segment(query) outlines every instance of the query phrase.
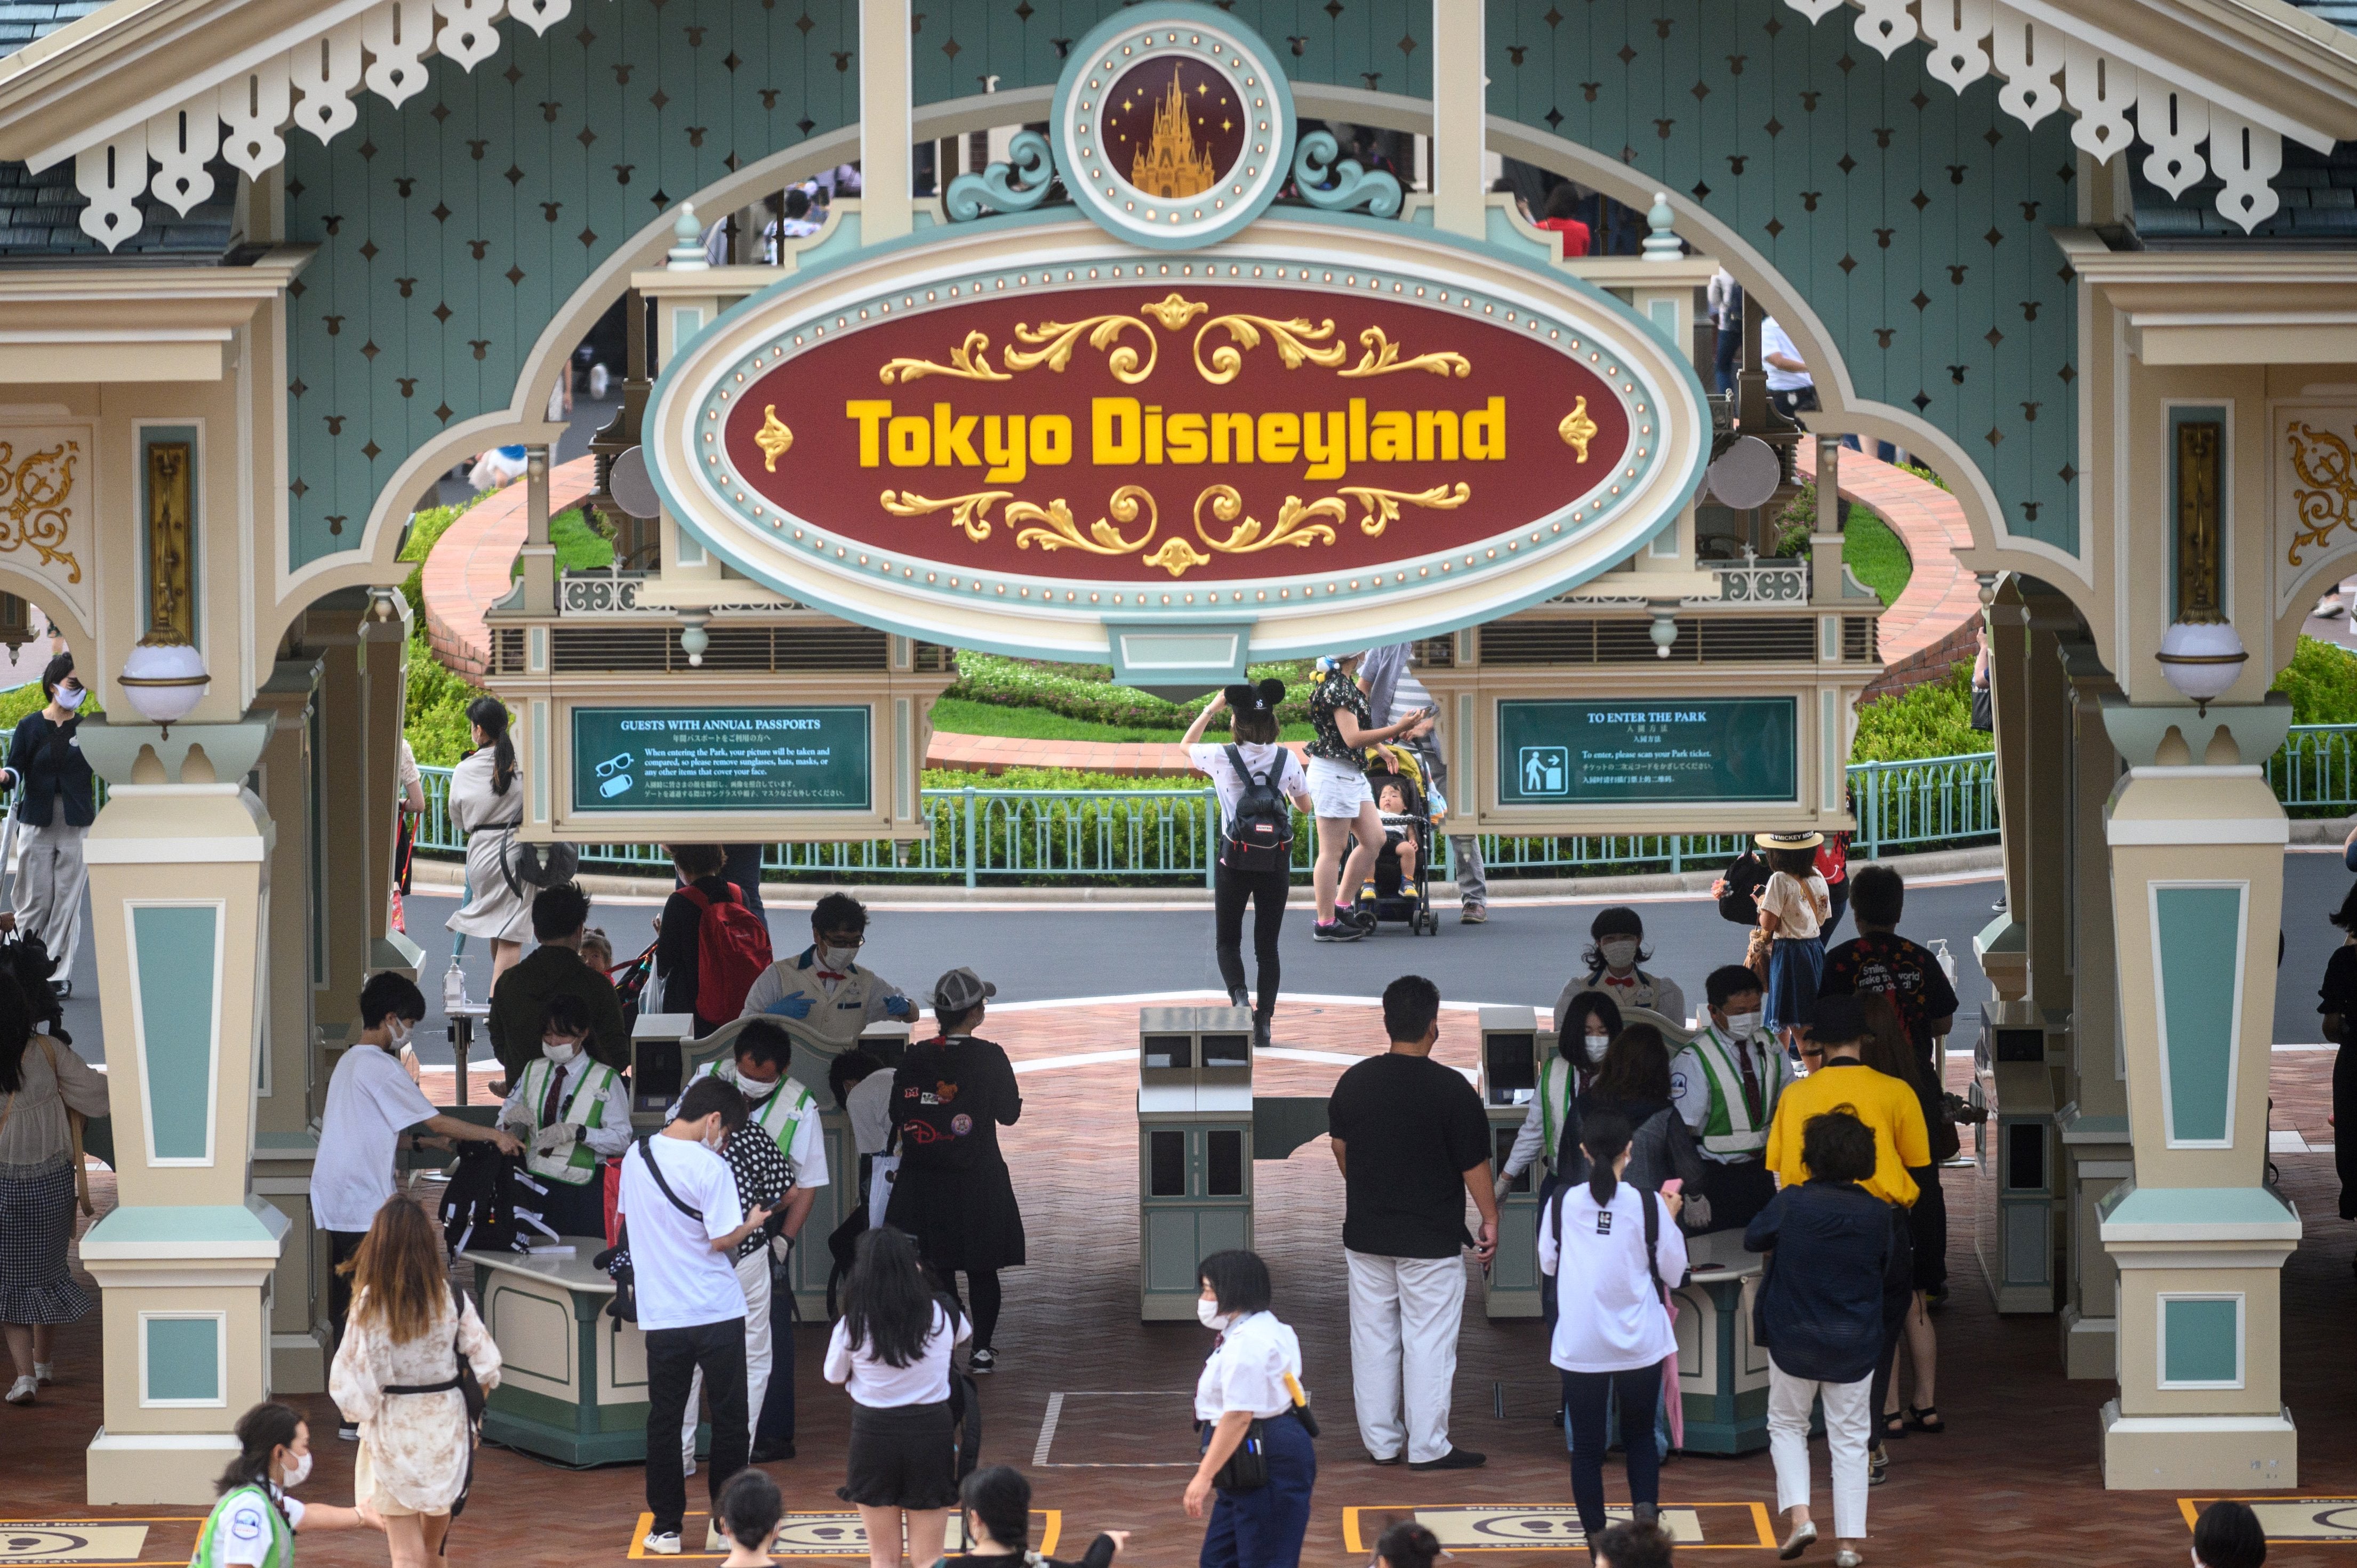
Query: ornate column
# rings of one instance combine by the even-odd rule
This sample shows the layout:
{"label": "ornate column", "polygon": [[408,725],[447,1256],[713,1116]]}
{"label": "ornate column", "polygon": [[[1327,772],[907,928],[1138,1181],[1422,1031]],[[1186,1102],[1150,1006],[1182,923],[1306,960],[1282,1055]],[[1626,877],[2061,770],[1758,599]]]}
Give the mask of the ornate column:
{"label": "ornate column", "polygon": [[2028,832],[2030,768],[2028,674],[2029,650],[2028,617],[2018,580],[2011,574],[2000,579],[1990,599],[1991,654],[1990,682],[1994,721],[1993,745],[1996,760],[2007,907],[1975,937],[1974,947],[1996,997],[2009,1002],[2027,996],[2029,985],[2025,889],[2029,859]]}
{"label": "ornate column", "polygon": [[2103,1410],[2105,1482],[2112,1488],[2280,1487],[2298,1484],[2298,1434],[2280,1394],[2280,1268],[2302,1230],[2298,1211],[2265,1185],[2267,1096],[2287,820],[2260,769],[2286,736],[2292,711],[2280,698],[2262,704],[2211,707],[2203,717],[2184,707],[2105,705],[2105,729],[2130,768],[2112,794],[2106,815],[2134,1176],[2100,1204],[2102,1243],[2120,1270],[2116,1315],[2120,1396]]}
{"label": "ornate column", "polygon": [[[398,590],[374,589],[358,628],[357,663],[362,699],[358,721],[362,768],[353,780],[361,797],[361,840],[366,854],[361,897],[369,945],[367,973],[395,969],[416,980],[423,951],[404,934],[391,930],[389,921],[396,841],[396,805],[400,796],[399,753],[404,725],[410,613],[406,599]],[[542,477],[536,501],[540,539],[546,538],[546,447],[533,448]],[[351,1011],[352,998],[341,998],[340,1009]]]}
{"label": "ornate column", "polygon": [[84,1237],[81,1254],[102,1290],[104,1423],[87,1450],[88,1497],[93,1504],[203,1504],[235,1443],[231,1428],[244,1410],[270,1394],[270,1288],[288,1219],[246,1188],[256,1133],[259,950],[272,836],[259,800],[241,783],[269,740],[275,720],[267,714],[235,724],[155,726],[85,722],[81,747],[112,789],[86,844],[121,1204]]}

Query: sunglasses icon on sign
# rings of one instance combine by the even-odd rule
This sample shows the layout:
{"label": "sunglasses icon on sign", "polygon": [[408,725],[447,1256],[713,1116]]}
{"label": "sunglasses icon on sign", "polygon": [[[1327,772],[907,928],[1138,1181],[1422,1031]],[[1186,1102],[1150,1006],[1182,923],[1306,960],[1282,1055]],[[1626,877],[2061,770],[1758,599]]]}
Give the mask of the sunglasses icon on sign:
{"label": "sunglasses icon on sign", "polygon": [[626,770],[633,766],[634,759],[632,754],[625,753],[597,765],[594,773],[600,781],[599,791],[601,798],[613,799],[633,787],[634,779]]}

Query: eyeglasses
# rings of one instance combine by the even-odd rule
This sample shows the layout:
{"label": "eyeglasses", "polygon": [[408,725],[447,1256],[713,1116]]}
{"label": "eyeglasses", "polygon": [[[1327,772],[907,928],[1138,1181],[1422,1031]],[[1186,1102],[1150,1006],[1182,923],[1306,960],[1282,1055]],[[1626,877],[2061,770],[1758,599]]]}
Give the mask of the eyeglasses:
{"label": "eyeglasses", "polygon": [[830,932],[819,934],[821,945],[836,948],[859,949],[865,946],[865,938],[863,934],[848,932]]}

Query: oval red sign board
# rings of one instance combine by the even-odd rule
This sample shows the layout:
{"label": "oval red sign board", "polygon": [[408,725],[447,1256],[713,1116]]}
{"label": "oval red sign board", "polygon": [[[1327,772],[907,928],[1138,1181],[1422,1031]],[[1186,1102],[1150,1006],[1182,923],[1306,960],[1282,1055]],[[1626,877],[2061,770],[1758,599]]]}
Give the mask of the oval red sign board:
{"label": "oval red sign board", "polygon": [[1538,317],[1469,310],[1439,287],[1355,295],[1312,289],[1197,283],[992,293],[952,309],[916,309],[841,330],[818,332],[721,403],[726,457],[736,480],[779,510],[872,549],[991,574],[1104,583],[1219,583],[1370,570],[1462,550],[1543,521],[1628,478],[1631,447],[1659,444],[1631,426],[1631,371],[1609,347]]}

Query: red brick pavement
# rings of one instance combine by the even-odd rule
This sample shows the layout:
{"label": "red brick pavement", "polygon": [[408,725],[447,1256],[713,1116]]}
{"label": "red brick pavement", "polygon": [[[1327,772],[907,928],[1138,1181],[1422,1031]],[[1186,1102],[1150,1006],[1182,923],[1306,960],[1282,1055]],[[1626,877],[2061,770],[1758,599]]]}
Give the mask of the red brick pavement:
{"label": "red brick pavement", "polygon": [[[1178,1507],[1185,1469],[1087,1466],[1185,1464],[1188,1398],[1208,1340],[1191,1324],[1142,1326],[1134,1319],[1135,1179],[1131,1070],[1126,1062],[1024,1070],[1025,1117],[1005,1138],[1030,1235],[1030,1266],[1007,1275],[1003,1370],[985,1382],[986,1458],[1025,1467],[1075,1547],[1099,1526],[1135,1528],[1131,1562],[1171,1567],[1194,1561],[1201,1531]],[[1893,1479],[1872,1494],[1869,1563],[1947,1565],[2182,1564],[2188,1539],[2172,1495],[2101,1490],[2095,1416],[2111,1386],[2061,1379],[2053,1318],[1996,1318],[1972,1263],[1974,1186],[1951,1172],[1953,1301],[1940,1317],[1943,1409],[1953,1430],[1894,1444]],[[1488,1469],[1448,1477],[1373,1469],[1361,1456],[1350,1412],[1346,1314],[1336,1238],[1340,1185],[1321,1143],[1258,1168],[1258,1248],[1273,1261],[1282,1314],[1299,1330],[1327,1433],[1307,1563],[1341,1568],[1343,1508],[1405,1503],[1566,1503],[1568,1480],[1558,1440],[1544,1422],[1553,1387],[1537,1324],[1490,1326],[1469,1291],[1452,1434],[1492,1456]],[[578,1474],[496,1449],[480,1455],[474,1500],[453,1537],[452,1562],[569,1564],[621,1560],[642,1502],[639,1471],[626,1466]],[[60,1333],[61,1381],[35,1408],[0,1410],[0,1513],[15,1519],[188,1514],[187,1508],[89,1509],[81,1505],[81,1448],[99,1421],[96,1316]],[[2317,1224],[2286,1270],[2287,1341],[2335,1347],[2345,1337],[2351,1284],[2349,1229],[2334,1219],[2330,1156],[2284,1155],[2285,1188]],[[2303,1495],[2357,1495],[2357,1447],[2340,1436],[2357,1412],[2357,1376],[2348,1357],[2327,1352],[2303,1360],[2287,1386],[2303,1429]],[[820,1333],[806,1326],[798,1337],[802,1457],[770,1467],[797,1509],[833,1508],[847,1419],[844,1398],[819,1380]],[[1111,1005],[1003,1014],[987,1029],[1021,1062],[1131,1047],[1135,1011]],[[1680,1456],[1663,1473],[1666,1501],[1773,1502],[1772,1475],[1764,1453],[1737,1460]],[[1372,1007],[1292,1007],[1280,1019],[1279,1046],[1361,1054],[1381,1045]],[[2276,1126],[2326,1134],[2329,1056],[2282,1052],[2275,1059]],[[302,1544],[306,1566],[382,1563],[383,1548],[371,1537],[323,1534]],[[1262,1093],[1322,1093],[1341,1064],[1266,1059]],[[351,1448],[326,1440],[309,1496],[348,1498]],[[1067,1399],[1045,1468],[1030,1465],[1050,1392],[1131,1391],[1125,1398]],[[195,1520],[155,1524],[143,1562],[185,1562]],[[1475,1044],[1470,1013],[1445,1015],[1440,1058],[1469,1067]],[[1569,1568],[1561,1552],[1500,1552],[1499,1568]],[[2280,1563],[2340,1563],[2330,1548],[2287,1545],[2273,1553]],[[324,1399],[301,1400],[319,1425],[333,1420]],[[1493,1414],[1493,1388],[1503,1383],[1507,1417]],[[99,1178],[101,1205],[112,1203],[112,1176]]]}
{"label": "red brick pavement", "polygon": [[[1976,578],[1955,564],[1955,553],[1972,548],[1973,539],[1961,505],[1951,493],[1864,453],[1842,449],[1839,463],[1839,493],[1879,514],[1902,539],[1913,562],[1910,582],[1878,622],[1878,648],[1887,672],[1866,694],[1866,700],[1944,678],[1954,660],[1974,656],[1973,620],[1980,607]],[[1799,457],[1813,472],[1813,444],[1804,444]]]}
{"label": "red brick pavement", "polygon": [[[490,643],[483,613],[512,589],[514,563],[527,534],[527,484],[520,478],[462,513],[438,540],[423,566],[421,580],[429,639],[442,662],[466,674],[481,675],[489,670]],[[576,503],[595,488],[594,457],[585,456],[553,467],[550,472],[550,505],[552,517]]]}

